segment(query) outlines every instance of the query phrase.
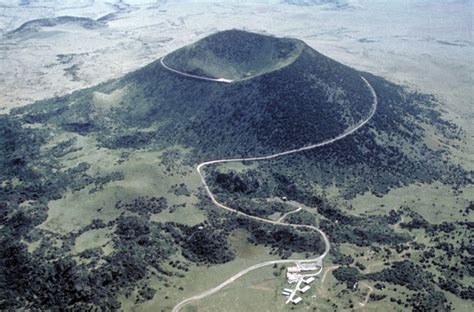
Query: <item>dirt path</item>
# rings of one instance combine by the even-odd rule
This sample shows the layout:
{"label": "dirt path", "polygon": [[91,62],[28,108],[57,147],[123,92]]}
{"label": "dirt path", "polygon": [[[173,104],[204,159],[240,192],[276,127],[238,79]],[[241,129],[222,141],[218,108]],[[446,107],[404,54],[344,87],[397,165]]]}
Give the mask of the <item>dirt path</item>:
{"label": "dirt path", "polygon": [[327,268],[323,275],[321,279],[319,291],[319,294],[321,297],[325,295],[324,287],[324,283],[327,275],[328,273],[333,271],[339,268],[340,266],[341,265],[337,265]]}
{"label": "dirt path", "polygon": [[299,208],[293,211],[288,212],[286,213],[277,220],[277,222],[281,223],[288,215],[298,212],[302,209],[300,206]]}
{"label": "dirt path", "polygon": [[359,302],[359,307],[357,308],[363,308],[368,302],[373,291],[373,289],[370,285],[363,283],[361,283],[359,284],[369,289],[366,296],[363,302]]}

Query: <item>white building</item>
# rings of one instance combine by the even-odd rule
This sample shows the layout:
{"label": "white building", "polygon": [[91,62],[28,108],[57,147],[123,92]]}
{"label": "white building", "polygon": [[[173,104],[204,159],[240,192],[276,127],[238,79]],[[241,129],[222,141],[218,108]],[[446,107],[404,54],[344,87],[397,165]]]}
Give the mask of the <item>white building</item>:
{"label": "white building", "polygon": [[313,262],[311,263],[297,263],[297,267],[301,270],[299,271],[315,271],[320,269],[320,265],[317,263]]}
{"label": "white building", "polygon": [[307,292],[310,288],[309,284],[308,286],[307,284],[306,286],[300,289],[299,291],[302,293],[303,293]]}
{"label": "white building", "polygon": [[293,273],[287,272],[287,277],[288,283],[292,284],[297,282],[301,279],[301,275],[297,273]]}
{"label": "white building", "polygon": [[298,273],[302,270],[298,267],[300,266],[292,266],[294,267],[289,267],[287,268],[287,272],[294,273]]}
{"label": "white building", "polygon": [[305,284],[309,284],[313,282],[314,280],[315,282],[315,277],[309,277],[303,280]]}
{"label": "white building", "polygon": [[297,304],[302,301],[302,298],[300,297],[298,297],[292,300],[293,305],[294,304]]}

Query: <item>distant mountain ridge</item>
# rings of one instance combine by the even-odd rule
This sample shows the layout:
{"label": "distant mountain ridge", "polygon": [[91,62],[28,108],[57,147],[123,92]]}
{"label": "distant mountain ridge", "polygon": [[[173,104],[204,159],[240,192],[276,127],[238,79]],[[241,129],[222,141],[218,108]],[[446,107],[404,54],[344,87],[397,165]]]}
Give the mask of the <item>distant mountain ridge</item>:
{"label": "distant mountain ridge", "polygon": [[302,6],[326,5],[332,5],[338,8],[357,8],[361,6],[358,0],[284,0],[283,2],[288,4]]}
{"label": "distant mountain ridge", "polygon": [[96,20],[89,18],[85,17],[69,16],[57,16],[59,17],[37,19],[31,20],[24,23],[15,29],[5,34],[7,37],[11,37],[15,35],[28,33],[29,32],[36,32],[43,28],[53,27],[58,25],[62,25],[70,23],[75,24],[86,29],[93,29],[103,27],[106,25],[100,20]]}

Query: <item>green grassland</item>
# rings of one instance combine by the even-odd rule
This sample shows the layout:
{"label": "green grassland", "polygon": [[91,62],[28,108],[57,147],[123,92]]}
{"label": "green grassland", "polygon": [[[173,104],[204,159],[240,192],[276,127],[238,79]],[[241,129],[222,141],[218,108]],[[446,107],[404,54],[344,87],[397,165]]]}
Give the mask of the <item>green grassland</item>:
{"label": "green grassland", "polygon": [[191,304],[182,311],[222,311],[223,307],[227,311],[240,311],[244,310],[267,311],[289,311],[289,306],[284,305],[286,298],[280,294],[283,288],[284,284],[282,283],[283,279],[281,276],[275,277],[272,273],[280,271],[270,267],[268,268],[263,268],[254,274],[245,276],[230,285],[217,294],[212,297],[207,298]]}
{"label": "green grassland", "polygon": [[[284,298],[280,294],[281,289],[285,286],[284,274],[276,276],[272,274],[275,270],[270,268],[260,270],[247,276],[227,287],[219,293],[189,305],[184,311],[221,311],[223,306],[228,311],[240,311],[244,309],[267,311],[286,311],[295,309],[299,311],[307,310],[324,311],[358,310],[377,311],[383,309],[389,311],[397,311],[406,310],[411,304],[405,300],[415,293],[403,286],[386,283],[383,289],[374,289],[373,294],[380,297],[370,297],[366,305],[362,307],[360,303],[364,302],[368,293],[368,288],[364,285],[369,285],[373,288],[376,283],[369,280],[361,281],[356,290],[348,289],[344,283],[336,280],[330,272],[327,276],[323,285],[319,279],[314,283],[313,288],[305,298],[304,303],[298,307],[282,305]],[[409,259],[418,263],[421,251],[413,249],[413,245],[409,244],[410,248],[400,253],[391,248],[380,250],[375,250],[369,247],[362,247],[351,244],[343,244],[338,247],[342,253],[353,256],[354,261],[365,266],[364,273],[378,272],[390,266],[390,263]],[[446,297],[454,311],[469,311],[472,305],[469,300],[463,300],[446,292]],[[428,246],[433,245],[433,238],[427,237],[424,231],[411,232],[415,237],[414,241]],[[217,285],[219,281],[214,280],[209,284],[204,285],[187,296],[195,294],[202,290]],[[435,268],[428,270],[436,276],[441,276]],[[327,267],[333,266],[331,255],[329,261],[324,262]],[[253,253],[239,253],[239,257],[248,257]],[[222,272],[217,276],[231,276],[231,272]],[[467,278],[464,282],[468,286],[471,280]],[[444,255],[440,252],[439,257],[443,259]],[[394,225],[400,232],[399,225]],[[460,237],[467,234],[460,232]],[[203,275],[204,281],[208,280]]]}
{"label": "green grassland", "polygon": [[390,209],[398,209],[402,206],[406,206],[411,210],[417,212],[430,222],[437,224],[446,221],[456,221],[465,219],[470,221],[474,221],[472,214],[463,217],[463,211],[474,199],[474,188],[471,184],[456,191],[449,186],[438,182],[431,184],[414,184],[402,187],[392,189],[382,197],[378,197],[368,192],[357,196],[350,201],[339,200],[338,203],[348,208],[349,212],[356,214],[380,214]]}
{"label": "green grassland", "polygon": [[[247,231],[237,230],[230,235],[229,240],[230,244],[236,255],[235,259],[223,264],[208,266],[209,265],[202,266],[190,265],[189,270],[184,277],[172,279],[172,282],[169,287],[163,286],[163,282],[153,277],[150,278],[149,285],[158,290],[154,298],[139,305],[135,304],[135,297],[122,298],[123,308],[140,311],[169,311],[178,302],[191,296],[213,287],[219,284],[240,271],[250,266],[260,262],[279,259],[278,256],[269,254],[270,250],[268,247],[254,245],[248,241],[248,235]],[[241,280],[245,280],[249,278],[252,280],[258,280],[275,270],[271,269],[263,269],[255,271],[241,278]],[[274,275],[271,279],[280,285],[284,280],[280,275],[277,279]],[[187,261],[181,257],[173,257],[170,261]],[[240,288],[233,284],[225,288],[224,293],[229,289]],[[294,259],[303,256],[299,254],[293,254]],[[211,296],[208,301],[213,301],[215,296]],[[274,288],[272,294],[279,289]],[[220,296],[221,292],[215,295]],[[246,300],[243,296],[242,300]],[[206,307],[203,311],[207,311]]]}

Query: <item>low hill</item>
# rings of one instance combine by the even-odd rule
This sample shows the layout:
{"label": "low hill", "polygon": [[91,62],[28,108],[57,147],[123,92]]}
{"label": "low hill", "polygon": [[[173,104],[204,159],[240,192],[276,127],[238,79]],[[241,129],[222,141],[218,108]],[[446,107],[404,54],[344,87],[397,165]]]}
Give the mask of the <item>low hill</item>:
{"label": "low hill", "polygon": [[71,16],[57,16],[59,17],[37,19],[31,20],[24,23],[17,28],[7,33],[6,36],[11,38],[11,37],[23,35],[23,36],[41,31],[44,28],[51,28],[60,25],[64,25],[69,24],[76,25],[85,29],[93,29],[103,27],[106,25],[100,21],[95,20],[90,18]]}

